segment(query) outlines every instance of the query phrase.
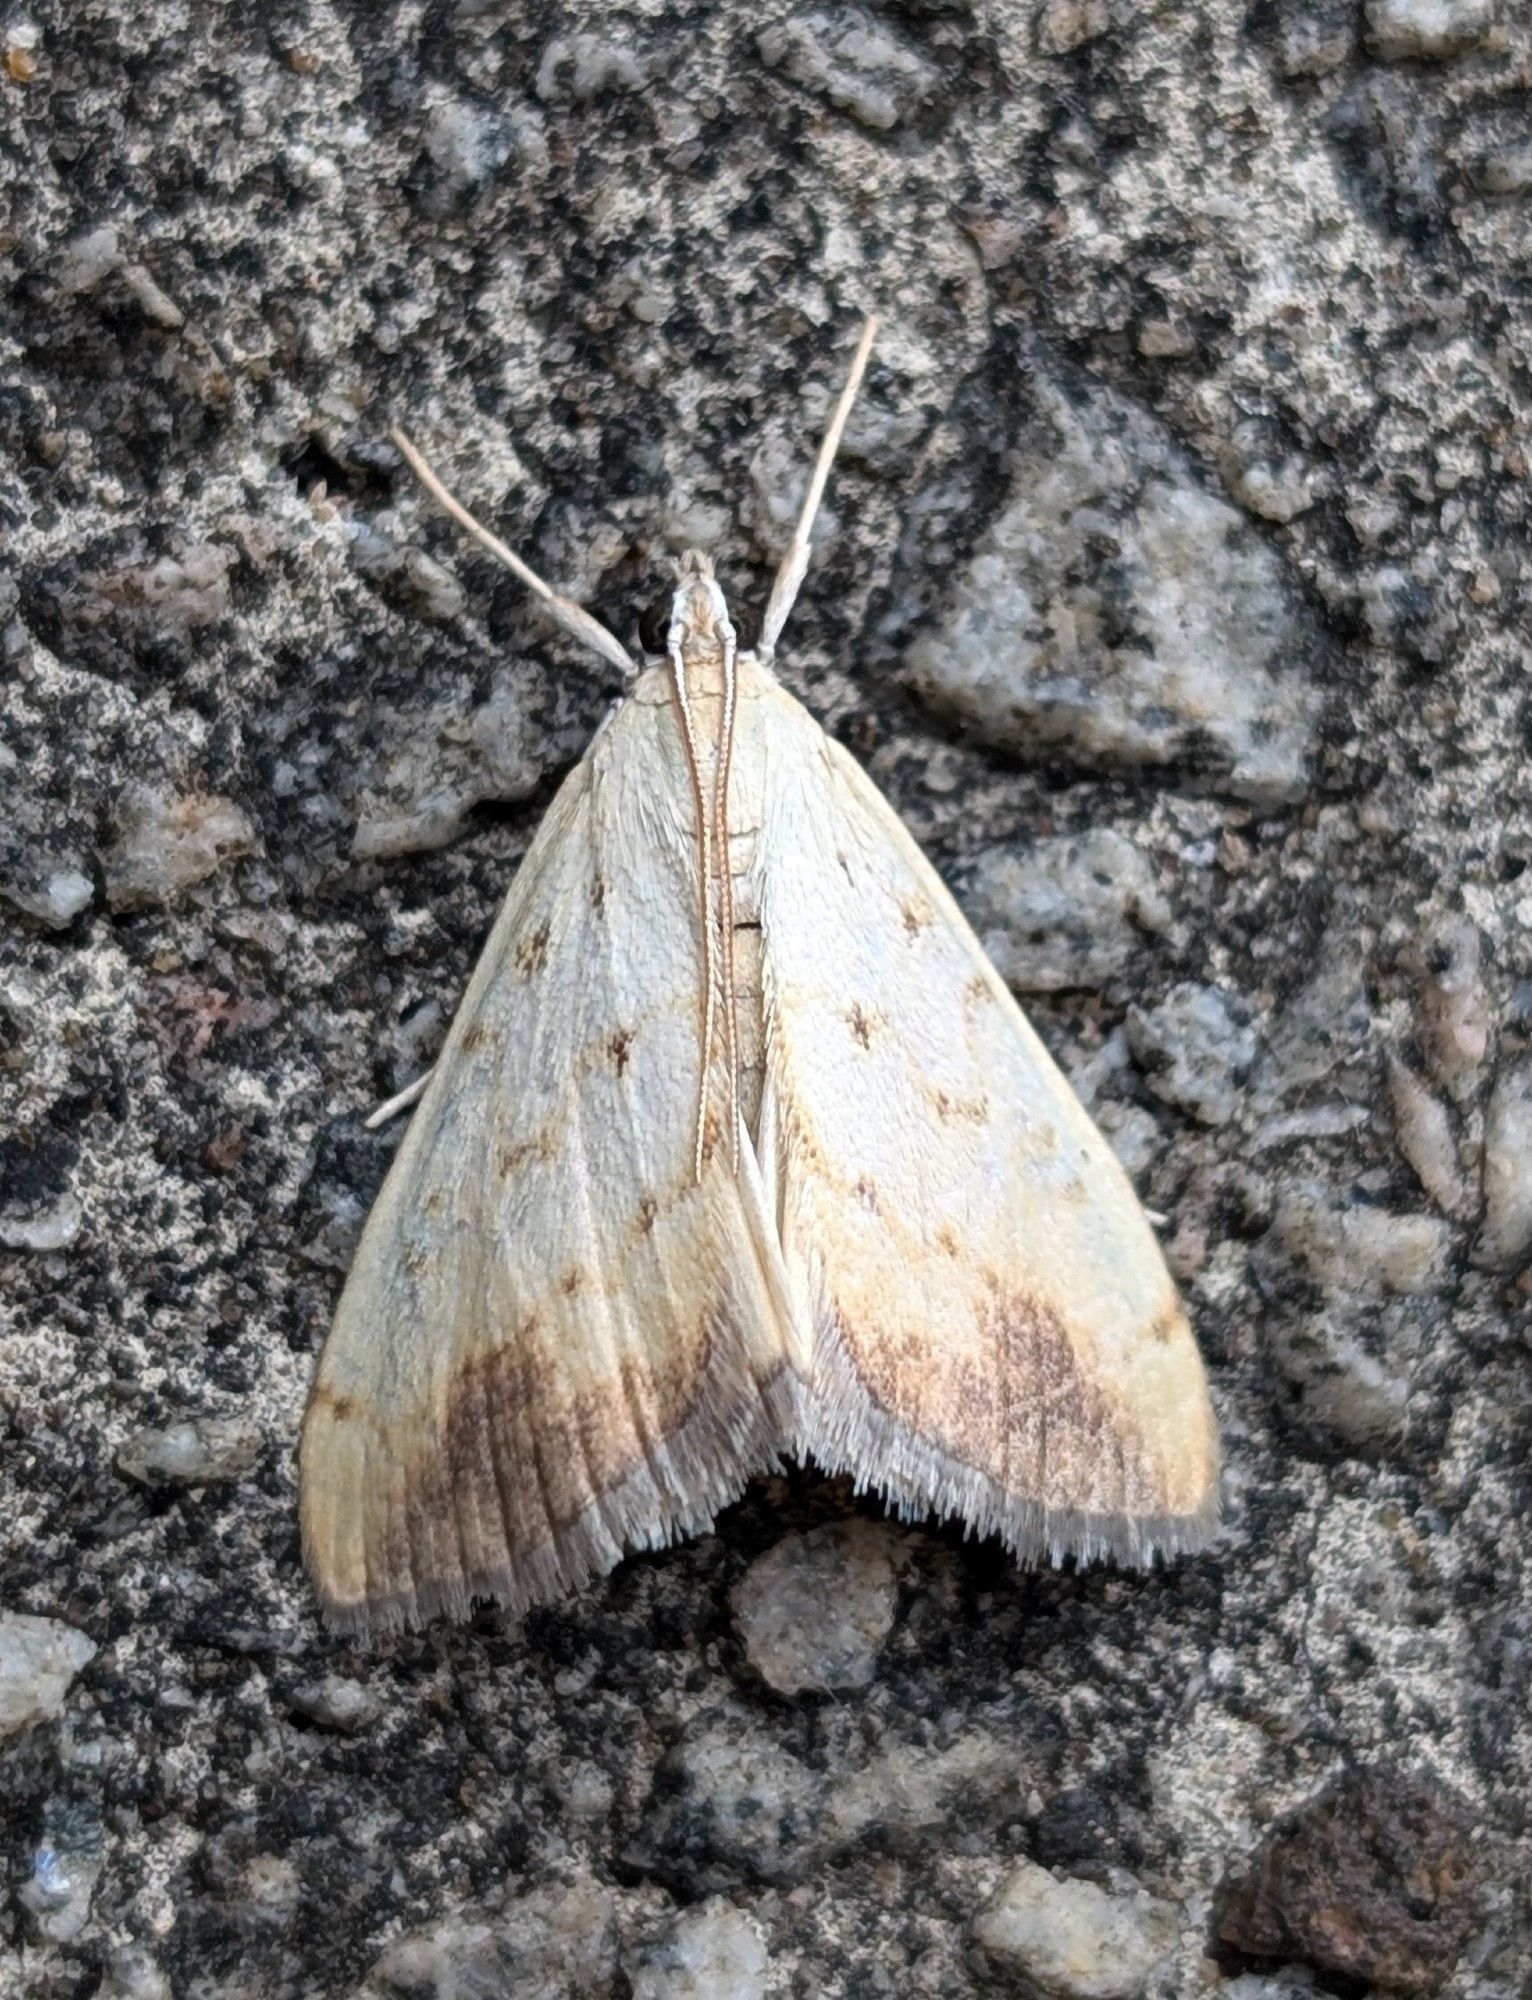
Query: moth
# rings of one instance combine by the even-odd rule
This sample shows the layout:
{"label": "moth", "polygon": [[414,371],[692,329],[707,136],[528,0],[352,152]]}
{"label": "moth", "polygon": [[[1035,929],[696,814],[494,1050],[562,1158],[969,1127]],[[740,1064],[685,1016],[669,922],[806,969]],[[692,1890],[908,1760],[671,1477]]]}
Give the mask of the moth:
{"label": "moth", "polygon": [[492,1599],[517,1612],[575,1590],[634,1551],[704,1530],[750,1478],[795,1455],[877,1491],[903,1516],[953,1516],[1025,1559],[1149,1558],[1201,1545],[1215,1525],[1218,1445],[1199,1354],[1153,1234],[1122,1169],[1020,1011],[941,881],[863,769],[774,677],[775,646],[808,567],[811,527],[875,337],[869,321],[828,428],[754,646],[744,643],[705,553],[683,554],[669,596],[640,626],[642,665],[592,616],[543,582],[449,496],[405,438],[395,440],[436,499],[519,575],[557,621],[621,672],[628,691],[557,794],[517,873],[364,1231],[315,1378],[300,1445],[304,1556],[328,1620],[342,1629],[383,1632]]}

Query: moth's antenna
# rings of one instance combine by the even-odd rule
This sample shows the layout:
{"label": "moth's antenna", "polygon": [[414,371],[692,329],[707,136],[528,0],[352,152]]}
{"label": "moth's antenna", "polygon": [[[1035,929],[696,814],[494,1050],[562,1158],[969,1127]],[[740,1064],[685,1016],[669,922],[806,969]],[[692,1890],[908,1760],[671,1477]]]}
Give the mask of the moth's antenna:
{"label": "moth's antenna", "polygon": [[415,446],[399,429],[393,428],[389,435],[422,485],[442,509],[503,564],[544,604],[553,620],[568,633],[594,650],[631,680],[640,669],[617,638],[584,608],[551,588],[502,541],[487,529],[450,494]]}
{"label": "moth's antenna", "polygon": [[760,635],[758,654],[768,662],[806,574],[810,553],[810,534],[849,415],[867,366],[879,325],[876,316],[867,318],[843,389],[820,448],[793,538],[775,577]]}

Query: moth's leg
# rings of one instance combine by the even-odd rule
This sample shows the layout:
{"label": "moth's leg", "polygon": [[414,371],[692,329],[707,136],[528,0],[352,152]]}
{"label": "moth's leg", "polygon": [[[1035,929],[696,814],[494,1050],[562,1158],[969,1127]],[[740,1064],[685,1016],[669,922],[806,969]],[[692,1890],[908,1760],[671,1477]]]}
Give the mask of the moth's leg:
{"label": "moth's leg", "polygon": [[376,1130],[401,1112],[413,1105],[423,1093],[434,1071],[427,1071],[373,1110],[364,1121],[365,1129]]}
{"label": "moth's leg", "polygon": [[764,617],[758,650],[760,657],[768,662],[804,579],[810,555],[810,535],[830,471],[866,368],[879,321],[871,316],[866,320],[846,381],[823,440],[792,541],[778,569]]}
{"label": "moth's leg", "polygon": [[556,591],[451,495],[412,442],[397,427],[389,434],[420,482],[445,511],[516,576],[542,602],[552,618],[562,629],[594,650],[622,673],[626,682],[636,679],[639,669],[618,638],[574,600]]}

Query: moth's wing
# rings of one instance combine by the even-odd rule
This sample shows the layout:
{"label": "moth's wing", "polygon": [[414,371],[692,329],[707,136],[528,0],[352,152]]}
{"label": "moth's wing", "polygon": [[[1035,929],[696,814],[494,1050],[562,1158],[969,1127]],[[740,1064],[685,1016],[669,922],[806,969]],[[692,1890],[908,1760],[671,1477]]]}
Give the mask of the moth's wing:
{"label": "moth's wing", "polygon": [[813,1361],[797,1444],[828,1469],[847,1471],[913,1514],[933,1509],[1000,1536],[1019,1556],[1110,1553],[1133,1560],[1203,1542],[1217,1519],[1217,1439],[1199,1355],[1153,1235],[1124,1172],[1028,1024],[939,879],[865,773],[783,690],[759,704],[771,774],[759,867],[766,1052],[759,1149],[796,1309],[812,1329]]}
{"label": "moth's wing", "polygon": [[689,787],[674,720],[646,678],[567,780],[522,864],[362,1238],[318,1369],[301,1440],[301,1511],[306,1558],[326,1612],[339,1626],[389,1628],[494,1597],[516,1610],[561,1594],[638,1548],[704,1527],[753,1472],[772,1464],[792,1422],[773,1268],[718,1144],[698,1185],[693,1154],[699,1059],[699,901]]}

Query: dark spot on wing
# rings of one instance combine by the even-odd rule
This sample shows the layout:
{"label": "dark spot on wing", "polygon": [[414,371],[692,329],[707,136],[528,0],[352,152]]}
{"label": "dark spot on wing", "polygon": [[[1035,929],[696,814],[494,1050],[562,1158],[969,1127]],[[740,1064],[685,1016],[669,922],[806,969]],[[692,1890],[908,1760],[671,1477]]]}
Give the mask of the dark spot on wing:
{"label": "dark spot on wing", "polygon": [[870,1211],[876,1214],[879,1210],[879,1199],[875,1184],[869,1178],[861,1177],[855,1184],[854,1192],[859,1202]]}
{"label": "dark spot on wing", "polygon": [[548,920],[544,918],[518,941],[515,955],[517,968],[524,978],[532,978],[544,969],[548,961],[551,930]]}
{"label": "dark spot on wing", "polygon": [[646,1193],[639,1199],[637,1217],[640,1230],[646,1235],[652,1231],[657,1217],[658,1207],[654,1197]]}
{"label": "dark spot on wing", "polygon": [[852,1035],[863,1048],[870,1047],[872,1036],[872,1022],[859,1003],[853,1003],[846,1017]]}
{"label": "dark spot on wing", "polygon": [[590,901],[592,909],[598,915],[603,912],[607,893],[607,886],[604,878],[597,874],[592,881],[590,891]]}
{"label": "dark spot on wing", "polygon": [[1188,1331],[1184,1314],[1178,1304],[1171,1304],[1155,1317],[1149,1330],[1149,1337],[1158,1344],[1165,1344]]}
{"label": "dark spot on wing", "polygon": [[607,1051],[611,1058],[617,1076],[622,1077],[628,1066],[629,1054],[634,1038],[632,1031],[625,1028],[618,1028],[612,1032],[607,1043]]}
{"label": "dark spot on wing", "polygon": [[502,1177],[511,1178],[533,1165],[543,1163],[553,1157],[554,1148],[548,1131],[540,1131],[529,1139],[501,1149],[498,1164]]}
{"label": "dark spot on wing", "polygon": [[944,1123],[966,1123],[983,1126],[989,1122],[989,1106],[986,1098],[956,1098],[941,1090],[931,1093],[931,1101],[938,1117]]}
{"label": "dark spot on wing", "polygon": [[702,1153],[704,1162],[710,1161],[716,1154],[722,1140],[722,1125],[714,1109],[710,1106],[704,1116]]}
{"label": "dark spot on wing", "polygon": [[929,906],[923,900],[907,899],[901,903],[901,913],[906,933],[913,940],[932,923],[932,913]]}

